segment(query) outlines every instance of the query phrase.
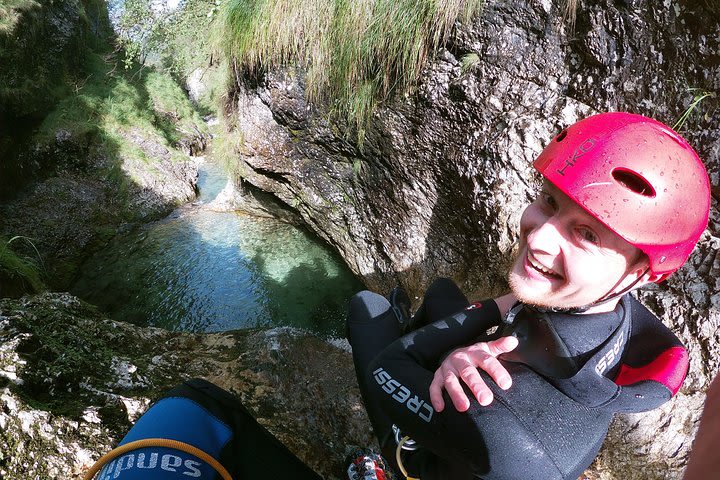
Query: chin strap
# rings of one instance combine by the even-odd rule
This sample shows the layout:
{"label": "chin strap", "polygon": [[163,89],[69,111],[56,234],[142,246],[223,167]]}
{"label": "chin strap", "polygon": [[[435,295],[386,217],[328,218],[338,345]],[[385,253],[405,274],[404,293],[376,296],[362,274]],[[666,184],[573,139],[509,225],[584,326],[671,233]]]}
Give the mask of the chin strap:
{"label": "chin strap", "polygon": [[630,285],[618,292],[613,293],[614,288],[619,284],[622,279],[605,295],[598,300],[589,305],[584,308],[583,312],[591,307],[602,304],[620,297],[624,295],[633,289],[638,282],[649,272],[650,268],[649,265],[642,274],[635,279]]}
{"label": "chin strap", "polygon": [[601,305],[615,299],[621,297],[633,289],[638,282],[645,276],[650,269],[648,266],[643,273],[634,281],[628,286],[618,292],[613,292],[616,287],[622,282],[622,278],[604,295],[597,300],[589,304],[583,306],[564,308],[553,308],[535,307],[538,311],[545,312],[552,312],[570,314],[584,313],[589,309],[596,306]]}

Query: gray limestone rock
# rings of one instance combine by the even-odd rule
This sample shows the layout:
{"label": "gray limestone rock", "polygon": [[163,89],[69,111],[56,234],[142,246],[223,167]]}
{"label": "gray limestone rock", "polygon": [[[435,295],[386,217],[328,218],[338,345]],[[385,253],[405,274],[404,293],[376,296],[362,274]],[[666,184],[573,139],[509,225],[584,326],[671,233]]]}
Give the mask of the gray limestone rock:
{"label": "gray limestone rock", "polygon": [[370,446],[372,439],[369,424],[361,402],[350,355],[346,343],[333,344],[303,332],[287,328],[236,331],[201,335],[171,332],[154,328],[142,328],[104,318],[92,307],[67,294],[45,294],[16,300],[0,299],[0,477],[11,480],[64,478],[78,480],[97,458],[115,446],[135,421],[159,395],[188,378],[202,377],[235,394],[260,422],[302,460],[326,478],[343,478],[345,451],[352,445]]}

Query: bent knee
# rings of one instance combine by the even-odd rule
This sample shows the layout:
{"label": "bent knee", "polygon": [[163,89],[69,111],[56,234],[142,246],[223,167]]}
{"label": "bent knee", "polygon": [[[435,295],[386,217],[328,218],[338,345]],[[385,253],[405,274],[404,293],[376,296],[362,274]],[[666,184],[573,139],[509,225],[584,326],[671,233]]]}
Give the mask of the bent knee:
{"label": "bent knee", "polygon": [[381,295],[371,291],[366,290],[356,293],[350,300],[349,311],[347,319],[347,323],[365,322],[375,318],[387,312],[390,307],[389,301]]}

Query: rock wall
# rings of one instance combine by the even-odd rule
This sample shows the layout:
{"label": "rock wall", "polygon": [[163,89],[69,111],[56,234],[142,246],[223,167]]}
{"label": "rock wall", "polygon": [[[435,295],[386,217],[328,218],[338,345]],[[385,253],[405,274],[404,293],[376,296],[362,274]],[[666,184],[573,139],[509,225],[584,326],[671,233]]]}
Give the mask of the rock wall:
{"label": "rock wall", "polygon": [[97,42],[100,37],[107,36],[110,31],[106,5],[96,0],[62,0],[53,2],[29,0],[21,0],[4,5],[0,17],[0,128],[0,157],[4,159],[0,166],[0,199],[8,198],[27,177],[41,168],[36,159],[20,155],[28,137],[61,97],[70,93],[70,87],[66,83],[69,76],[76,74],[84,56],[86,46]]}
{"label": "rock wall", "polygon": [[[460,26],[448,45],[427,68],[418,91],[378,112],[362,152],[342,134],[342,126],[327,122],[325,112],[305,103],[302,72],[290,71],[268,73],[256,87],[237,86],[232,123],[242,141],[239,161],[243,179],[263,190],[274,193],[343,254],[350,266],[372,287],[383,290],[399,280],[415,292],[438,274],[453,276],[473,290],[488,291],[505,275],[494,272],[512,246],[521,208],[533,194],[535,179],[529,163],[561,127],[599,110],[630,110],[674,124],[699,92],[714,92],[719,88],[718,15],[703,3],[656,6],[644,1],[616,5],[612,2],[580,3],[574,32],[569,32],[560,19],[560,8],[550,2],[490,2],[481,17],[471,24]],[[717,196],[720,181],[717,161],[720,149],[716,134],[718,96],[705,98],[682,131],[706,160]],[[474,55],[479,59],[463,70],[460,60]]]}
{"label": "rock wall", "polygon": [[574,31],[560,20],[565,3],[537,0],[528,2],[489,2],[479,19],[458,27],[448,44],[427,67],[416,91],[376,113],[362,149],[349,140],[342,126],[328,121],[323,108],[305,104],[302,71],[271,72],[251,85],[240,82],[235,89],[231,123],[242,140],[237,162],[244,182],[275,195],[317,233],[336,248],[370,288],[386,293],[397,281],[417,296],[438,274],[455,278],[473,296],[495,295],[503,290],[506,264],[511,255],[522,207],[533,197],[537,182],[530,163],[548,141],[564,126],[597,111],[630,110],[674,125],[699,93],[712,93],[698,104],[681,131],[703,158],[710,174],[714,197],[710,225],[690,263],[668,282],[639,295],[684,340],[691,352],[691,373],[676,400],[649,415],[623,416],[614,424],[601,456],[589,475],[599,478],[679,478],[688,454],[706,385],[718,369],[720,308],[718,273],[720,173],[720,111],[720,7],[710,1],[579,1]]}
{"label": "rock wall", "polygon": [[174,333],[154,328],[142,328],[104,318],[92,307],[67,294],[45,294],[18,300],[0,300],[0,477],[7,480],[46,479],[78,480],[97,459],[117,444],[134,422],[159,395],[188,378],[202,377],[235,394],[260,422],[302,460],[327,479],[344,478],[344,456],[352,445],[369,446],[372,442],[369,423],[362,405],[347,344],[332,345],[313,336],[287,328],[239,331],[200,335]]}

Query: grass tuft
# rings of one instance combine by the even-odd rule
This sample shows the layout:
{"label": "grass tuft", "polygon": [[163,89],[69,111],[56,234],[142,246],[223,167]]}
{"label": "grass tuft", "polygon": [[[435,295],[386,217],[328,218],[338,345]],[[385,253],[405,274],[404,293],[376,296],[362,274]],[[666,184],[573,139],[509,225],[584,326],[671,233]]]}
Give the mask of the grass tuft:
{"label": "grass tuft", "polygon": [[473,70],[478,66],[480,62],[480,58],[478,54],[474,53],[469,53],[460,58],[461,72],[464,74],[469,72]]}
{"label": "grass tuft", "polygon": [[[699,92],[695,94],[692,101],[688,107],[678,120],[673,126],[673,130],[680,132],[686,122],[696,110],[701,102],[707,98],[716,98],[716,92],[699,91]],[[696,91],[700,89],[689,89],[689,91]]]}
{"label": "grass tuft", "polygon": [[34,8],[39,10],[40,4],[34,0],[3,0],[0,4],[0,34],[8,34],[12,33],[20,20],[23,12]]}
{"label": "grass tuft", "polygon": [[[0,276],[5,276],[12,280],[28,286],[36,293],[46,290],[46,286],[42,280],[42,273],[44,269],[40,255],[32,241],[26,237],[16,236],[7,240],[0,237]],[[37,259],[16,253],[12,248],[12,243],[25,242],[37,254]]]}
{"label": "grass tuft", "polygon": [[572,35],[574,31],[577,17],[578,0],[566,0],[563,14],[562,18],[564,22],[568,27],[569,32]]}
{"label": "grass tuft", "polygon": [[221,6],[222,26],[220,35],[226,55],[250,72],[257,72],[282,66],[299,64],[306,72],[306,93],[311,102],[329,104],[332,114],[348,119],[355,126],[360,142],[373,111],[395,94],[408,92],[417,82],[428,57],[446,41],[456,21],[466,21],[480,11],[482,0],[449,0],[441,2],[429,0],[310,0],[299,2],[284,0],[230,0]]}

